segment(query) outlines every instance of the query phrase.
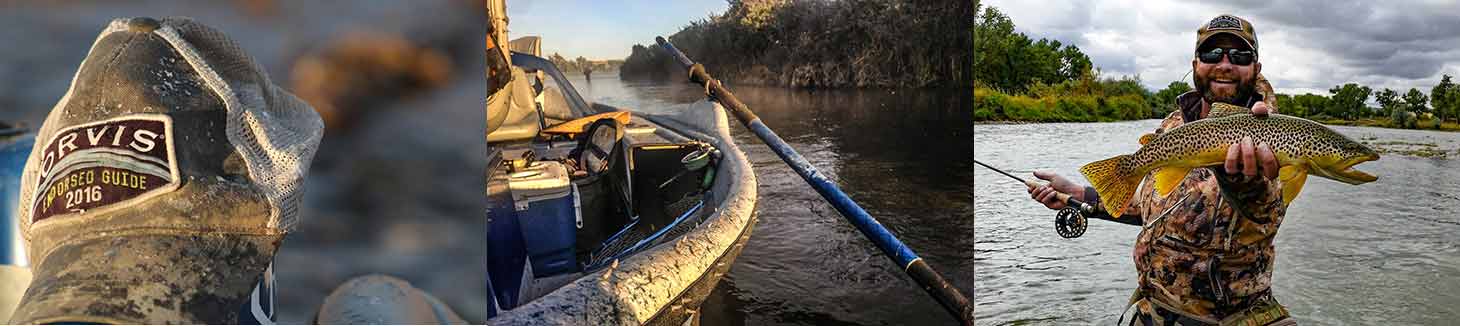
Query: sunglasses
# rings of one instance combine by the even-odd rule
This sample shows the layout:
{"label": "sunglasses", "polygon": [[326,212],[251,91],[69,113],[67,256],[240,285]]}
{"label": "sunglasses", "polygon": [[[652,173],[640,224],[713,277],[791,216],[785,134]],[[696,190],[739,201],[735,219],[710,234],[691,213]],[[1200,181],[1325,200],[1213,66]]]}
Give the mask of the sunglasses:
{"label": "sunglasses", "polygon": [[1215,64],[1219,63],[1225,54],[1231,63],[1235,65],[1244,66],[1252,64],[1256,58],[1256,52],[1249,50],[1230,48],[1212,48],[1202,52],[1198,52],[1197,56],[1200,61],[1207,64]]}

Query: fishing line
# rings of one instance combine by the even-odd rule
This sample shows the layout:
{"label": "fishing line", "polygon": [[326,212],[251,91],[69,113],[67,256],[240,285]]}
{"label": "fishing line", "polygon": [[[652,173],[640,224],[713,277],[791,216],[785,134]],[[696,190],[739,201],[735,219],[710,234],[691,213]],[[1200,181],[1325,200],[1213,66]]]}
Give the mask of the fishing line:
{"label": "fishing line", "polygon": [[[1057,192],[1057,198],[1066,203],[1066,207],[1058,211],[1055,218],[1055,227],[1056,233],[1065,238],[1076,238],[1082,236],[1088,227],[1088,221],[1087,214],[1093,214],[1096,208],[1080,201],[1067,194]],[[1019,181],[1031,189],[1041,186],[1042,184],[1029,181],[974,159],[974,163]]]}

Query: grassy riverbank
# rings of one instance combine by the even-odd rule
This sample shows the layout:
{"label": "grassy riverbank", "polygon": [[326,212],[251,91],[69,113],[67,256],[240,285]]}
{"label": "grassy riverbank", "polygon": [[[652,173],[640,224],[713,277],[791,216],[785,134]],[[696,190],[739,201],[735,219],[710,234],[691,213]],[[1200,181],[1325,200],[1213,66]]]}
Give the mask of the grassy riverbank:
{"label": "grassy riverbank", "polygon": [[1415,124],[1415,128],[1408,128],[1397,126],[1394,122],[1389,119],[1369,118],[1354,120],[1332,119],[1316,120],[1325,124],[1332,125],[1375,127],[1401,129],[1434,130],[1452,132],[1460,132],[1460,123],[1448,121],[1444,122],[1440,126],[1435,126],[1434,120],[1424,120]]}
{"label": "grassy riverbank", "polygon": [[[1161,110],[1162,105],[1153,107],[1148,95],[1142,92],[1108,91],[1104,89],[1113,87],[1085,87],[1085,91],[1073,91],[1059,85],[1051,87],[1040,87],[1029,94],[1010,94],[979,85],[974,87],[974,121],[1061,122],[1103,122],[1155,118],[1165,115],[1170,110]],[[1097,86],[1104,84],[1121,84],[1122,81],[1107,81],[1092,83]]]}

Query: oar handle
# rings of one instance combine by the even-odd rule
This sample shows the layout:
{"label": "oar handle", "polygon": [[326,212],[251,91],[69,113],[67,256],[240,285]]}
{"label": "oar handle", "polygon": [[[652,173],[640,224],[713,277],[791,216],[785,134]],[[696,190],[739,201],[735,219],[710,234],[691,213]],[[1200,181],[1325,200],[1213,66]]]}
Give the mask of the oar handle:
{"label": "oar handle", "polygon": [[728,109],[748,129],[768,145],[773,151],[826,200],[850,223],[877,246],[885,254],[896,263],[944,308],[964,325],[973,325],[973,306],[970,300],[940,274],[934,270],[855,202],[762,122],[749,108],[706,72],[703,66],[695,63],[662,37],[656,37],[656,42],[689,71],[690,80],[705,86],[710,95]]}
{"label": "oar handle", "polygon": [[751,110],[732,93],[727,90],[719,81],[711,77],[702,65],[695,63],[688,58],[671,43],[661,36],[657,36],[656,41],[659,45],[672,55],[679,64],[688,69],[690,81],[698,84],[705,85],[712,96],[732,113],[736,119],[747,125],[760,119]]}

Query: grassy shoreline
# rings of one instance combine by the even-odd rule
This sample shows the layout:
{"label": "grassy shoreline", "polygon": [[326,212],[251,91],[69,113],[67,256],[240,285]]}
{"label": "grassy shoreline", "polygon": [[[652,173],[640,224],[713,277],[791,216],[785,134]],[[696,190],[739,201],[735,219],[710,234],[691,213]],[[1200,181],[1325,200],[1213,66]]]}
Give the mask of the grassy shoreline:
{"label": "grassy shoreline", "polygon": [[1136,94],[1109,95],[1097,92],[1065,93],[1048,94],[1043,96],[1013,95],[987,88],[975,87],[973,100],[974,104],[973,121],[1019,121],[1042,122],[1109,122],[1152,118],[1160,114],[1153,111],[1144,96]]}
{"label": "grassy shoreline", "polygon": [[1389,119],[1384,119],[1364,118],[1366,119],[1350,120],[1335,119],[1321,120],[1315,120],[1328,125],[1335,125],[1384,128],[1394,129],[1417,130],[1446,131],[1444,132],[1460,132],[1460,123],[1450,122],[1444,122],[1436,129],[1432,121],[1422,123],[1418,123],[1418,128],[1405,128],[1395,127]]}

